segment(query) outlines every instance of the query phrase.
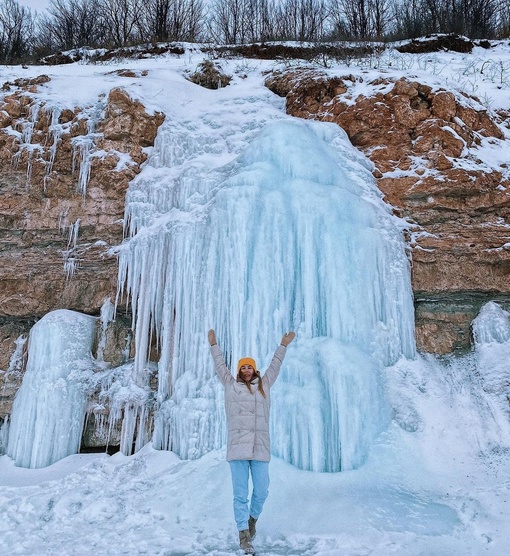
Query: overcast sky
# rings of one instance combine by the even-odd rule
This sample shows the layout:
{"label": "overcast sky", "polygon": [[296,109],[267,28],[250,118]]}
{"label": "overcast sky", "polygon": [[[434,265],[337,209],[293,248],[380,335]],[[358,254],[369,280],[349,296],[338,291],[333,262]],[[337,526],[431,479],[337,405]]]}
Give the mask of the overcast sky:
{"label": "overcast sky", "polygon": [[18,0],[18,3],[25,6],[32,8],[38,11],[41,11],[48,7],[50,0]]}

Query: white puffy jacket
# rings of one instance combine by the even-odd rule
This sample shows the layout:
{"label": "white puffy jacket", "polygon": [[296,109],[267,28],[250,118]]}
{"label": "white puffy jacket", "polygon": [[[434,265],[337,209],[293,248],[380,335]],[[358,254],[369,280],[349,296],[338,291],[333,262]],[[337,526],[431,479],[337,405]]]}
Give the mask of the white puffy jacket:
{"label": "white puffy jacket", "polygon": [[286,347],[281,345],[276,350],[272,360],[262,379],[265,398],[258,389],[258,377],[251,381],[252,389],[251,393],[245,383],[234,378],[227,367],[220,349],[218,345],[213,345],[211,349],[216,372],[225,388],[225,406],[228,431],[227,440],[227,461],[236,460],[249,460],[270,461],[270,446],[269,425],[270,403],[270,389],[277,378],[286,352]]}

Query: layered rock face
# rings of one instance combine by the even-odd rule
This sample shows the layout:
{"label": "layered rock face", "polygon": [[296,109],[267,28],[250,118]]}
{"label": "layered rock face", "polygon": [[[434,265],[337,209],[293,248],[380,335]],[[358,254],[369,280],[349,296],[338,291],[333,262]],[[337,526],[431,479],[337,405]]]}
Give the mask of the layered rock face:
{"label": "layered rock face", "polygon": [[122,242],[122,222],[126,188],[138,172],[147,155],[144,149],[152,145],[164,116],[159,113],[149,115],[142,104],[133,100],[121,89],[113,89],[106,98],[98,98],[96,106],[71,110],[58,110],[34,99],[33,93],[50,78],[41,76],[33,80],[18,80],[4,85],[3,90],[7,92],[0,108],[0,347],[0,385],[0,418],[9,413],[14,392],[19,385],[22,365],[13,359],[19,336],[27,334],[34,322],[48,311],[64,307],[97,316],[105,298],[115,299],[117,283],[117,259],[110,249]]}
{"label": "layered rock face", "polygon": [[[359,80],[351,76],[334,79],[311,70],[293,71],[269,75],[266,86],[287,99],[287,111],[295,116],[333,122],[344,128],[353,143],[373,161],[379,187],[398,215],[407,219],[415,301],[418,348],[438,355],[470,347],[470,324],[482,304],[491,300],[510,306],[510,186],[507,167],[487,167],[477,158],[477,150],[499,148],[504,140],[501,124],[491,118],[474,98],[459,98],[446,91],[435,91],[417,82],[381,80],[368,84],[374,94],[365,96],[355,93]],[[42,75],[34,81],[20,80],[4,86],[5,95],[0,108],[0,420],[10,413],[13,397],[20,385],[26,357],[26,338],[35,321],[49,311],[65,307],[97,316],[106,297],[114,299],[117,287],[117,259],[110,249],[121,242],[125,191],[147,156],[144,148],[152,145],[164,115],[149,113],[121,89],[114,89],[92,107],[61,110],[46,106],[31,95],[49,79]],[[130,338],[130,318],[118,317],[108,330],[102,358],[113,366],[122,364]],[[104,438],[97,432],[95,412],[85,431],[85,446],[104,446]]]}
{"label": "layered rock face", "polygon": [[356,93],[357,80],[352,76],[335,79],[308,69],[270,74],[265,83],[272,91],[286,98],[287,112],[295,116],[334,122],[346,131],[351,141],[373,161],[378,185],[395,212],[409,221],[409,242],[412,258],[412,280],[416,303],[417,344],[421,350],[442,354],[470,348],[470,323],[483,303],[493,299],[507,306],[510,302],[510,181],[506,166],[486,167],[477,156],[478,150],[501,146],[504,136],[497,122],[491,118],[475,98],[456,98],[450,91],[433,91],[430,87],[403,79],[393,82],[382,79],[365,85],[374,93],[368,97]]}

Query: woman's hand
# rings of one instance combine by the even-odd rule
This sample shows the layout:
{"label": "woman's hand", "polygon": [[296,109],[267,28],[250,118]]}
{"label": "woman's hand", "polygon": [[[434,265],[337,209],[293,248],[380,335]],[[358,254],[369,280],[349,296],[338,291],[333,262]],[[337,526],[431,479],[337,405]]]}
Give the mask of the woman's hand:
{"label": "woman's hand", "polygon": [[217,344],[217,341],[215,331],[212,329],[210,329],[208,333],[208,340],[210,345],[212,346]]}
{"label": "woman's hand", "polygon": [[282,345],[286,347],[292,342],[295,337],[295,332],[291,331],[283,335],[281,342],[281,346]]}

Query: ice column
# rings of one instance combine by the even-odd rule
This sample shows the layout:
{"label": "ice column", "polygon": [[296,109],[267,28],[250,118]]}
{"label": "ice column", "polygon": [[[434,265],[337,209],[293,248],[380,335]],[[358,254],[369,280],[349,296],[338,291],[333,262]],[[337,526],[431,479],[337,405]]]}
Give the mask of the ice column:
{"label": "ice column", "polygon": [[510,341],[510,313],[506,311],[498,304],[492,301],[485,304],[481,309],[477,317],[473,322],[473,334],[476,346],[491,343],[496,343],[503,344]]}
{"label": "ice column", "polygon": [[[510,412],[509,402],[510,396],[510,373],[508,361],[510,360],[510,313],[497,303],[490,301],[483,306],[472,324],[472,328],[475,346],[474,354],[477,362],[477,373],[481,380],[485,391],[494,395],[500,409],[505,416],[504,423],[501,423],[501,428],[508,427]],[[493,411],[494,419],[498,413]]]}
{"label": "ice column", "polygon": [[[272,393],[273,412],[272,433],[274,453],[305,470],[336,471],[361,465],[373,440],[389,419],[379,379],[380,370],[402,356],[414,357],[414,320],[409,266],[400,229],[376,187],[369,162],[351,146],[344,132],[334,125],[288,120],[268,125],[234,162],[202,179],[176,180],[172,186],[173,203],[165,214],[151,221],[137,211],[137,232],[121,251],[121,278],[132,297],[137,329],[136,348],[146,355],[149,329],[154,329],[160,340],[158,411],[154,441],[156,447],[173,450],[183,458],[193,458],[221,445],[225,439],[221,386],[214,375],[205,336],[209,327],[215,328],[228,363],[234,366],[240,356],[253,355],[264,370],[283,332],[292,329],[298,334]],[[186,195],[180,195],[181,184],[186,187]],[[147,188],[157,191],[156,185],[147,183]],[[139,201],[145,192],[137,191]]]}
{"label": "ice column", "polygon": [[44,467],[79,451],[85,415],[89,380],[93,366],[91,351],[95,334],[96,318],[68,310],[58,310],[49,313],[36,323],[30,332],[27,367],[22,384],[14,401],[6,453],[20,466],[30,468]]}
{"label": "ice column", "polygon": [[64,264],[64,270],[67,279],[72,278],[78,266],[78,258],[76,255],[76,251],[81,220],[78,218],[74,223],[69,226],[67,247],[62,253]]}

